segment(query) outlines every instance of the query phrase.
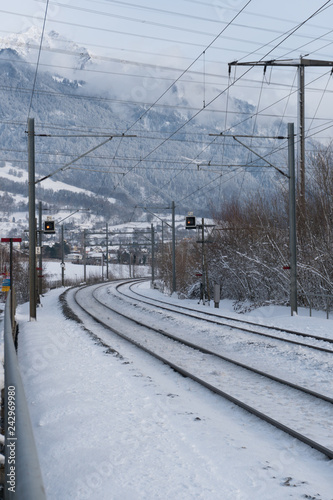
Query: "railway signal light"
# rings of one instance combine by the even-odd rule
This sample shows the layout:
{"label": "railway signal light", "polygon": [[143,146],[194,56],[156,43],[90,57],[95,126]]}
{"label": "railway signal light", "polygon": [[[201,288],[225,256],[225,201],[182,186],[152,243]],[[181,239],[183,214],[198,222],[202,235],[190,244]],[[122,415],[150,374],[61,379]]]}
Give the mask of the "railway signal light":
{"label": "railway signal light", "polygon": [[44,222],[44,233],[50,234],[54,234],[55,232],[55,221],[49,220]]}
{"label": "railway signal light", "polygon": [[187,216],[185,225],[186,229],[196,229],[196,218],[193,216]]}

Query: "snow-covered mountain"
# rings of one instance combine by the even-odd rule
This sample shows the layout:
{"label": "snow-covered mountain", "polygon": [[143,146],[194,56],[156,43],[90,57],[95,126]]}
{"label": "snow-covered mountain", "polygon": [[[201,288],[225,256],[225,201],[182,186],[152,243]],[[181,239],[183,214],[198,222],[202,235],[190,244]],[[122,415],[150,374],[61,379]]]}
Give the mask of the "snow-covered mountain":
{"label": "snow-covered mountain", "polygon": [[[51,31],[44,34],[42,44],[42,52],[49,59],[53,56],[62,54],[71,57],[71,67],[75,69],[83,69],[88,66],[91,61],[91,55],[87,49],[78,45],[74,42],[62,36],[57,31]],[[10,48],[16,51],[18,55],[31,64],[35,64],[37,59],[41,38],[41,29],[32,25],[25,33],[13,33],[6,37],[0,37],[0,49]]]}
{"label": "snow-covered mountain", "polygon": [[[91,52],[53,31],[44,35],[38,73],[35,68],[42,33],[32,27],[28,32],[9,36],[0,40],[0,68],[2,97],[0,101],[0,137],[2,148],[0,159],[0,197],[10,193],[27,197],[27,184],[5,176],[9,168],[20,176],[27,171],[27,116],[35,118],[36,178],[48,175],[106,140],[105,134],[114,137],[107,143],[52,177],[53,181],[62,182],[61,189],[41,183],[37,189],[37,198],[44,202],[90,208],[92,212],[104,216],[106,220],[122,221],[129,217],[136,205],[168,204],[174,199],[178,213],[194,211],[199,215],[207,216],[212,206],[217,206],[226,197],[236,193],[244,193],[244,186],[255,189],[262,181],[259,171],[250,172],[238,167],[222,168],[220,164],[236,165],[245,161],[249,152],[236,149],[230,138],[222,151],[221,140],[208,138],[210,133],[219,133],[223,128],[220,113],[202,113],[200,119],[195,120],[190,117],[196,113],[191,100],[180,83],[173,87],[169,100],[165,98],[148,112],[147,104],[126,97],[125,83],[122,94],[119,88],[119,75],[115,78],[110,70],[110,60],[105,67],[102,60],[94,57]],[[228,107],[234,111],[233,119],[235,123],[242,121],[236,113],[253,112],[255,108],[246,102],[231,99]],[[246,132],[249,126],[246,122],[237,129]],[[127,132],[137,137],[120,137]],[[127,66],[124,62],[122,69],[125,75]]]}

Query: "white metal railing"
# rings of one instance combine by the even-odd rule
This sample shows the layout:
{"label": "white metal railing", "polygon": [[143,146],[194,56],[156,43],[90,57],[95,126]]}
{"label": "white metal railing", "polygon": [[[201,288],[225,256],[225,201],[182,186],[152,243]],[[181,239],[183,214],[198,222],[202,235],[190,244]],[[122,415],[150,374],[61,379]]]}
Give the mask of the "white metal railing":
{"label": "white metal railing", "polygon": [[5,469],[4,494],[5,500],[46,500],[46,496],[41,473],[29,412],[19,368],[13,337],[10,304],[11,306],[10,292],[6,302],[4,324],[5,382]]}

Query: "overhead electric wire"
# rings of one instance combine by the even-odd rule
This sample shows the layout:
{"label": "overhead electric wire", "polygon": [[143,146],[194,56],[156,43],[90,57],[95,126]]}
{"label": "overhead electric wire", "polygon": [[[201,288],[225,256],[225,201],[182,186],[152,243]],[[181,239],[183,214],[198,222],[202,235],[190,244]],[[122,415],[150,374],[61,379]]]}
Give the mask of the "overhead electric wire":
{"label": "overhead electric wire", "polygon": [[[200,58],[202,54],[200,54],[191,65],[190,64],[175,81],[150,107],[150,108],[143,113],[138,120],[137,120],[126,130],[125,134],[127,134],[135,125],[142,118],[148,113],[153,106],[157,104],[159,101],[172,87],[193,65]],[[206,50],[213,45],[213,44],[225,30],[232,23],[251,1],[249,0],[246,4],[233,19],[233,20],[228,23],[226,27],[222,30],[206,48]],[[101,147],[107,141],[103,141],[104,142],[98,145],[93,149]],[[163,142],[165,142],[177,133],[175,132]],[[66,164],[63,168],[67,168],[69,164]],[[154,152],[152,151],[148,156],[149,156]],[[62,169],[57,169],[56,173],[57,172]],[[118,184],[114,189],[118,188]],[[156,148],[156,149],[161,146],[161,144]],[[78,159],[82,157],[81,155]],[[72,161],[77,161],[76,159]]]}
{"label": "overhead electric wire", "polygon": [[[152,103],[146,103],[141,101],[137,101],[119,100],[105,97],[97,96],[93,96],[85,94],[65,94],[61,92],[38,90],[35,89],[35,93],[40,93],[54,95],[58,95],[61,97],[65,96],[80,99],[102,100],[106,101],[122,103],[126,104],[145,105],[150,106]],[[25,92],[30,93],[31,89],[24,87],[12,87],[0,86],[1,89],[10,91]],[[281,83],[276,82],[269,84],[272,89],[272,85],[284,87],[288,87],[291,86]],[[178,108],[183,107],[179,105],[161,104],[157,105],[167,107],[174,108]],[[173,81],[171,78],[155,77],[150,77],[146,74],[144,78],[152,78],[157,80],[162,79]],[[194,80],[183,80],[183,81],[194,84],[199,82]],[[195,108],[192,106],[184,106],[184,109],[202,109],[200,108]],[[243,79],[245,81],[253,83],[257,83],[257,80]],[[209,112],[222,112],[224,111],[211,109]],[[207,85],[216,85],[215,83],[205,81]],[[308,90],[315,91],[321,90],[322,89],[308,88]],[[222,76],[213,74],[211,75],[222,78],[227,78]],[[112,74],[116,74],[113,72],[108,72],[104,71],[103,73]],[[142,78],[142,75],[129,75],[132,76],[136,76]],[[74,69],[69,67],[65,67],[65,69]],[[243,85],[242,88],[246,88],[248,87]],[[200,74],[200,72],[192,72],[196,73]],[[122,77],[124,75],[119,73]]]}
{"label": "overhead electric wire", "polygon": [[[123,138],[120,138],[120,139],[117,146],[116,150],[111,161],[111,165],[108,168],[108,173],[110,173],[110,168],[113,166],[112,163],[114,160],[117,154],[122,143]],[[105,182],[106,176],[106,174],[105,174],[103,179],[98,190],[97,189],[97,193],[98,195],[103,186]],[[125,175],[124,173],[123,175]]]}
{"label": "overhead electric wire", "polygon": [[[89,50],[91,46],[92,47],[102,48],[108,51],[127,52],[136,54],[152,56],[160,58],[166,58],[182,60],[192,60],[192,58],[184,56],[169,53],[153,52],[144,50],[140,50],[132,48],[111,47],[104,45],[94,44],[89,42]],[[43,52],[47,51],[51,52],[77,56],[78,52],[77,50],[59,49],[52,47],[47,47],[43,46]],[[102,59],[105,61],[109,60],[113,60],[107,56],[100,56],[95,53],[88,52],[90,56],[94,59]],[[10,44],[11,47],[23,47],[26,45],[25,42],[15,42],[11,41]],[[39,46],[31,43],[29,45],[29,49],[38,49]],[[221,61],[207,60],[207,63],[220,64]],[[234,48],[227,48],[221,47],[220,50],[234,51]],[[83,42],[75,42],[78,48],[83,45]],[[2,42],[0,37],[0,43],[7,43],[5,37]],[[0,32],[4,32],[4,30],[0,30]],[[200,44],[195,44],[200,46]],[[30,64],[29,62],[26,63]]]}
{"label": "overhead electric wire", "polygon": [[[205,173],[222,173],[222,168],[238,167],[256,169],[266,168],[270,167],[269,165],[241,164],[234,165],[230,162],[223,165],[218,163],[216,164],[211,162],[203,165],[200,165],[199,168],[186,169],[186,172]],[[130,167],[122,165],[96,165],[80,164],[80,166],[74,166],[70,169],[72,170],[97,171],[106,174],[115,172],[109,170],[111,167],[117,169],[121,168],[126,169]],[[154,171],[152,170],[161,171],[173,171],[181,173],[185,173],[184,169],[175,167],[167,167],[163,166],[157,167],[140,165],[135,169],[141,170]],[[0,160],[1,161],[7,161],[11,164],[15,164],[26,163],[26,160],[19,160],[14,158],[12,159]],[[42,161],[36,161],[35,164],[40,165],[50,164],[50,162]],[[178,160],[175,160],[167,162],[176,165],[182,163]],[[157,163],[168,163],[161,159]],[[215,170],[213,169],[220,166],[220,170]],[[58,163],[52,163],[53,167]],[[96,170],[97,167],[100,170]]]}
{"label": "overhead electric wire", "polygon": [[[229,74],[227,94],[226,103],[225,113],[224,128],[225,130],[227,127],[229,106],[230,90],[230,76]],[[223,163],[224,159],[225,144],[223,144],[222,151],[222,159],[221,163]],[[221,195],[221,179],[220,177],[219,190],[219,199]]]}
{"label": "overhead electric wire", "polygon": [[[321,13],[326,10],[329,6],[328,4],[330,4],[332,0],[327,0],[320,8],[316,10],[314,14],[313,14],[309,17],[293,30],[292,29],[291,33],[286,36],[278,45],[280,45],[288,38],[293,34],[310,19]],[[273,52],[274,49],[273,49],[267,53],[265,57],[266,57]]]}
{"label": "overhead electric wire", "polygon": [[[221,20],[198,16],[194,15],[188,12],[186,13],[179,12],[162,9],[150,6],[144,6],[137,4],[133,4],[125,2],[98,2],[94,1],[94,5],[97,3],[103,3],[103,5],[110,5],[110,3],[116,3],[122,6],[129,7],[140,10],[145,10],[151,13],[155,12],[170,15],[173,17],[177,17],[177,16],[189,19],[197,20],[201,22],[209,22],[214,23],[221,24]],[[77,10],[103,16],[122,18],[126,20],[130,19],[139,22],[143,22],[142,20],[138,19],[129,18],[125,16],[119,16],[109,12],[101,11],[94,9],[90,9],[80,6],[74,5],[70,5],[59,2],[54,2],[53,0],[52,4],[67,8],[73,10]],[[44,0],[35,0],[40,3],[44,3]],[[149,21],[143,21],[149,24]]]}
{"label": "overhead electric wire", "polygon": [[[101,48],[104,50],[111,51],[126,52],[144,55],[182,60],[192,60],[193,58],[167,53],[159,53],[129,48],[110,47],[105,45],[94,44],[89,42],[89,47],[94,47]],[[59,49],[52,47],[47,47],[43,46],[43,52],[47,51],[57,53],[72,55],[78,55],[77,51],[65,49]],[[169,40],[162,38],[154,37],[154,40],[165,41],[176,43],[180,45],[190,45],[202,48],[203,45],[191,42],[187,42],[183,40]],[[112,61],[112,57],[98,55],[94,53],[88,53],[92,59],[97,60]],[[236,48],[232,47],[220,47],[214,46],[211,50],[228,51],[234,53]],[[45,64],[40,63],[40,65],[69,69],[75,69],[69,67],[57,65]],[[208,60],[205,62],[212,64],[220,64],[225,62],[221,61]],[[20,47],[26,44],[18,42],[17,43],[11,42],[10,45],[13,46]],[[318,53],[321,49],[331,45],[333,41],[328,41],[330,42],[315,51]],[[29,44],[29,49],[38,49],[40,45]],[[237,53],[243,53],[249,56],[249,52],[238,48]],[[98,72],[98,70],[75,68],[79,71],[93,71]],[[308,44],[318,40],[322,37],[317,37],[312,39]],[[73,42],[79,47],[85,43],[83,42]],[[258,43],[251,40],[244,40],[244,43]],[[232,41],[239,41],[239,38],[228,38]],[[27,61],[16,61],[25,64],[31,64]],[[121,34],[128,35],[130,34],[127,32],[117,32]],[[6,43],[5,37],[1,43]],[[289,49],[290,53],[295,49]],[[170,68],[173,69],[178,71],[178,68]],[[0,30],[0,32],[5,32],[5,30]],[[128,63],[135,62],[133,61],[128,61]],[[119,61],[123,60],[121,57]],[[322,57],[326,57],[324,54]],[[105,71],[99,71],[102,73]]]}
{"label": "overhead electric wire", "polygon": [[[257,17],[259,16],[264,19],[269,19],[274,21],[275,22],[277,21],[288,22],[294,25],[297,22],[292,19],[288,18],[279,18],[279,17],[262,14],[261,10],[260,8],[260,12],[252,12],[249,10],[246,11],[246,15],[249,16]],[[207,4],[205,1],[195,0],[181,0],[181,1],[195,4],[202,5],[207,8]],[[223,3],[219,4],[217,1],[214,5],[214,8],[219,9],[225,11],[226,7]],[[228,5],[227,9],[231,11],[237,12],[238,9],[236,7],[232,7]],[[319,28],[323,28],[320,24],[320,26],[312,24],[309,24],[310,27]]]}
{"label": "overhead electric wire", "polygon": [[[171,140],[169,137],[167,140]],[[281,41],[281,43],[282,43],[282,42]]]}
{"label": "overhead electric wire", "polygon": [[[105,17],[109,17],[137,23],[171,29],[209,36],[214,36],[214,33],[203,32],[199,30],[186,28],[184,25],[180,26],[176,26],[145,19],[141,19],[122,15],[112,12],[100,11],[95,9],[91,9],[80,6],[75,6],[53,1],[51,5],[57,5],[68,9],[80,11]],[[173,17],[180,16],[199,20],[201,24],[205,21],[228,25],[228,22],[215,19],[210,19],[202,17],[194,16],[190,14],[171,12]],[[262,31],[272,33],[279,33],[279,30],[274,29],[259,25],[253,26],[235,23],[233,23],[235,27],[243,29],[251,29],[257,31]],[[297,34],[296,37],[309,38],[309,36]],[[154,7],[149,8],[150,13],[154,11]]]}
{"label": "overhead electric wire", "polygon": [[201,57],[215,42],[222,34],[232,23],[251,2],[253,0],[249,0],[246,4],[228,24],[223,29],[207,46],[202,53],[197,56],[191,64],[184,70],[182,72],[176,80],[161,94],[159,98],[155,100],[153,104],[136,120],[134,122],[127,130],[126,132],[130,131],[152,108],[162,99],[177,82],[181,79],[183,75],[189,71],[190,69]]}
{"label": "overhead electric wire", "polygon": [[308,127],[308,131],[310,130],[315,117],[319,109],[325,94],[327,90],[328,85],[332,78],[332,70],[331,71],[327,81],[325,89],[323,89],[322,94],[319,101],[317,105],[317,107],[310,123]]}
{"label": "overhead electric wire", "polygon": [[[318,9],[309,17],[304,21],[299,24],[294,28],[290,29],[287,33],[284,39],[275,47],[267,53],[266,53],[265,57],[266,57],[274,50],[279,46],[292,35],[310,19],[316,16],[321,13],[325,10],[331,6],[327,5],[332,1],[328,0]],[[252,51],[248,56],[248,57],[252,55],[257,53],[257,51]],[[262,48],[269,46],[270,42],[265,44]],[[237,60],[240,61],[244,59],[244,56],[243,58]],[[276,40],[280,38],[280,36],[275,39]]]}
{"label": "overhead electric wire", "polygon": [[[182,43],[181,41],[175,40],[165,39],[160,37],[156,37],[145,34],[139,34],[131,32],[121,32],[121,31],[108,28],[98,27],[66,21],[64,21],[53,19],[52,23],[65,25],[68,26],[78,27],[91,30],[96,30],[100,31],[105,32],[129,36],[155,40],[164,41],[175,43]],[[202,32],[198,30],[190,30],[185,27],[173,27],[173,29],[177,29],[182,32],[187,31],[197,35],[199,34],[205,36],[210,37],[214,36],[214,33]],[[27,18],[32,18],[35,20],[43,20],[40,17],[21,14],[15,12],[5,11],[0,8],[0,13],[6,13]],[[229,40],[234,41],[239,41],[239,38],[228,38]],[[257,44],[252,40],[246,40],[245,43],[252,43]],[[198,46],[202,47],[202,44]],[[225,28],[229,25],[227,24]],[[250,2],[253,0],[249,0]]]}
{"label": "overhead electric wire", "polygon": [[[285,98],[289,99],[291,95],[297,91],[296,89],[291,91],[289,94],[260,110],[256,111],[256,113],[242,113],[247,115],[248,118],[237,123],[232,126],[237,126],[252,118],[257,114],[259,114],[262,116],[274,117],[274,114],[266,114],[262,112],[266,110],[285,99]],[[330,73],[331,70],[310,81],[306,86],[307,87],[327,74]],[[187,143],[191,142],[195,143],[196,142],[202,143],[202,141],[197,141],[171,138],[169,140],[178,142],[180,140]],[[54,128],[58,129],[71,131],[72,129],[57,126],[53,126]],[[148,139],[157,140],[161,139],[158,137],[140,136]],[[15,124],[14,121],[5,122],[7,121],[0,121],[1,123]],[[322,121],[326,120],[330,121],[330,119],[318,118],[313,118]],[[41,124],[49,128],[53,125],[47,124]],[[23,125],[23,122],[16,122],[18,126]],[[237,112],[230,112],[229,110],[229,114],[231,113],[240,114]],[[198,132],[192,132],[193,134],[198,135]],[[134,131],[139,131],[138,129]]]}
{"label": "overhead electric wire", "polygon": [[[197,188],[189,194],[179,200],[178,201],[179,205],[181,203],[190,197],[194,195],[200,191],[206,188],[212,184],[215,183],[215,189],[217,186],[216,181],[223,177],[223,173],[221,173],[220,175],[209,181],[204,185],[200,187]],[[225,183],[226,182],[228,182],[240,172],[236,172],[241,169],[236,168],[235,170],[232,170],[227,173],[230,174],[230,175],[234,173],[236,174],[230,178],[226,179]]]}
{"label": "overhead electric wire", "polygon": [[[323,35],[317,37],[309,42],[306,43],[299,46],[292,51],[289,51],[279,57],[279,59],[283,59],[293,52],[299,51],[305,47],[306,47],[314,42],[316,42],[323,38],[325,36],[333,33],[333,30],[331,30],[329,31]],[[330,41],[326,46],[332,45],[333,43],[333,41]],[[318,50],[314,51],[312,52],[318,52],[316,51]],[[311,51],[310,53],[307,55],[310,55]]]}
{"label": "overhead electric wire", "polygon": [[[298,29],[305,24],[305,22],[309,19],[310,19],[319,13],[324,6],[328,4],[332,0],[328,0],[322,7],[316,10],[314,14],[313,14],[308,18],[304,21],[302,22],[292,30],[290,30],[283,40],[279,42],[276,46],[277,47],[280,45]],[[160,190],[165,188],[167,184],[169,184],[174,179],[172,179],[166,184],[164,184]],[[251,66],[242,76],[243,76],[249,72],[252,68]],[[248,118],[241,122],[236,125],[236,126],[248,120]],[[214,100],[221,95],[224,91],[218,95]],[[198,158],[198,157],[200,153],[194,158],[194,159]],[[268,56],[271,52],[271,51],[267,54]],[[193,116],[197,116],[198,113]],[[154,151],[158,148],[156,148],[152,151]],[[237,78],[240,79],[241,77]],[[184,126],[183,124],[182,129]],[[235,125],[232,126],[235,127]],[[187,121],[186,124],[188,123]]]}
{"label": "overhead electric wire", "polygon": [[[262,114],[262,112],[277,104],[285,99],[289,99],[292,94],[297,92],[298,91],[296,88],[295,90],[291,90],[289,94],[286,96],[275,101],[275,102],[268,105],[260,110],[259,110],[254,113],[250,114],[250,116],[234,124],[227,129],[227,130],[223,131],[223,133],[230,131],[231,129],[243,124],[247,121],[252,118],[257,114]],[[308,83],[310,84],[325,76],[327,72],[314,79],[310,82]],[[330,73],[331,69],[329,72]]]}
{"label": "overhead electric wire", "polygon": [[[164,96],[181,78],[200,58],[202,53],[193,61],[193,63],[187,67],[175,81],[172,85],[167,88],[161,95],[146,111],[142,113],[138,119],[134,121],[132,125],[128,129],[127,127],[126,133],[128,133]],[[177,133],[200,113],[203,110],[200,110],[196,113],[181,126],[168,137],[164,140],[149,153],[144,157],[146,158],[148,157]],[[212,41],[206,48],[205,51],[209,49],[220,36],[232,23],[243,11],[251,2],[251,0],[249,0],[246,4],[234,17],[228,24]],[[223,91],[215,98],[208,103],[207,106],[216,100],[218,96],[222,95]],[[133,169],[138,165],[134,165]]]}
{"label": "overhead electric wire", "polygon": [[[198,44],[191,42],[187,42],[179,40],[162,38],[149,35],[147,33],[141,34],[130,32],[125,32],[111,29],[80,24],[66,21],[62,21],[53,19],[52,22],[58,24],[62,24],[67,26],[78,27],[91,30],[96,30],[111,33],[118,35],[123,35],[141,38],[153,40],[158,41],[162,41],[193,46],[202,47],[202,44]],[[34,20],[41,20],[43,19],[37,16],[27,15],[19,13],[7,11],[0,9],[0,13],[4,13],[26,18],[30,18]]]}
{"label": "overhead electric wire", "polygon": [[[295,31],[305,24],[308,20],[314,17],[320,13],[325,7],[325,6],[331,2],[331,0],[328,0],[318,9],[310,16],[305,20],[297,25],[294,29],[288,31],[286,36],[277,44],[275,48],[279,46],[288,38],[293,34],[295,33]],[[197,113],[180,128],[182,128],[190,121],[200,113]],[[210,104],[223,93],[225,92],[225,90],[219,94],[218,95],[214,100],[209,103]],[[251,66],[242,76],[243,76],[249,72],[252,68]],[[267,57],[273,50],[272,48],[264,57]],[[171,179],[168,184],[174,180],[172,179]],[[152,151],[154,152],[157,148],[156,148]],[[162,187],[165,188],[166,184]],[[165,140],[162,144],[166,142]],[[199,156],[198,154],[196,158]],[[158,190],[161,191],[161,189]]]}
{"label": "overhead electric wire", "polygon": [[[258,103],[256,107],[258,110],[260,105],[263,90],[265,73],[265,70],[264,70],[258,98]],[[257,121],[259,114],[255,114],[252,127],[252,135],[256,134],[255,133]],[[243,188],[245,177],[245,173],[246,171],[244,170],[243,176],[240,188],[239,187],[239,192],[241,192]],[[252,157],[252,153],[248,150],[247,157],[247,163],[250,163],[250,158]],[[250,141],[250,146],[251,146],[253,142],[253,138],[251,138]]]}
{"label": "overhead electric wire", "polygon": [[[277,130],[276,134],[277,136],[281,135],[280,131],[285,118],[286,118],[286,113],[292,94],[293,94],[294,84],[298,74],[297,68],[294,75],[294,79],[291,85],[289,94],[287,97],[283,113],[282,113],[279,121],[279,125],[277,126]],[[271,151],[271,155],[275,153],[276,151],[276,145],[272,147]],[[277,141],[276,139],[275,142]],[[278,148],[280,147],[279,145]]]}
{"label": "overhead electric wire", "polygon": [[[65,66],[57,64],[48,64],[40,62],[38,65],[50,68],[65,69],[85,72],[90,73],[97,73],[109,75],[115,75],[124,78],[124,73],[107,70],[84,68],[76,68],[72,66]],[[126,77],[141,78],[159,81],[162,80],[174,82],[174,78],[170,77],[165,77],[161,75],[157,76],[153,76],[146,73],[133,74],[131,73],[126,73]],[[2,86],[3,89],[8,88],[9,90],[13,90],[17,89],[21,91],[26,91],[30,93],[31,89],[24,87],[8,87]],[[155,68],[163,70],[174,71],[183,71],[178,68],[164,67],[155,65]],[[210,76],[221,79],[227,79],[226,76],[216,73],[206,73],[206,76]],[[108,98],[100,96],[90,96],[91,99],[116,101],[116,99]],[[199,80],[187,79],[189,80],[183,79],[182,82],[194,84],[201,83]],[[86,97],[90,97],[83,94],[78,95],[74,94],[64,94],[64,95],[81,98]],[[216,86],[220,84],[220,82],[211,82],[206,80],[206,85]],[[14,63],[17,64],[22,64],[31,65],[31,62],[21,60]],[[285,84],[276,82],[270,84],[278,87],[289,86]],[[191,70],[188,74],[202,75],[202,71],[195,71]],[[257,84],[257,81],[253,79],[244,79],[245,82]],[[141,64],[134,62],[137,66],[142,66],[142,70],[146,65],[145,63]],[[0,57],[0,61],[7,61],[8,59]],[[40,89],[35,92],[49,92]],[[251,88],[253,87],[243,85],[243,88]],[[59,92],[59,96],[64,93]]]}
{"label": "overhead electric wire", "polygon": [[[183,41],[166,39],[155,37],[150,37],[147,34],[143,35],[136,34],[132,32],[125,32],[115,31],[110,29],[102,28],[101,26],[97,27],[75,23],[71,23],[66,21],[62,21],[53,19],[52,22],[57,23],[74,26],[81,27],[87,29],[97,29],[103,31],[113,32],[117,34],[122,34],[128,36],[138,36],[146,38],[152,38],[156,40],[162,40],[170,42],[179,43],[188,43]],[[29,16],[22,14],[10,11],[0,10],[0,12],[18,16],[27,17],[33,17],[34,20],[42,20],[42,18],[35,16]],[[261,29],[261,27],[256,26],[256,27],[242,25],[241,28],[257,29],[255,30]],[[251,39],[249,40],[244,40],[245,43],[256,43]],[[234,41],[239,41],[239,38],[228,38],[229,40]],[[270,32],[275,32],[270,29],[262,28],[262,29],[266,30]],[[181,31],[186,31],[187,28],[181,27]],[[213,36],[213,33],[206,33],[207,36]],[[296,35],[302,37],[309,38],[309,36],[301,35]],[[192,30],[197,34],[199,34],[198,30]],[[68,6],[64,5],[64,7],[75,8],[71,6]],[[213,48],[221,50],[223,49],[218,47]],[[197,44],[195,45],[203,47],[201,46],[203,45]],[[96,13],[100,13],[97,10]],[[223,50],[225,50],[224,46]],[[80,9],[79,7],[76,8]],[[237,25],[236,23],[233,24]]]}
{"label": "overhead electric wire", "polygon": [[44,34],[45,27],[46,23],[49,0],[46,0],[46,5],[45,10],[41,35],[39,48],[38,53],[34,78],[32,90],[31,97],[28,110],[28,116],[27,121],[29,120],[33,97],[36,84],[37,77],[41,52]]}

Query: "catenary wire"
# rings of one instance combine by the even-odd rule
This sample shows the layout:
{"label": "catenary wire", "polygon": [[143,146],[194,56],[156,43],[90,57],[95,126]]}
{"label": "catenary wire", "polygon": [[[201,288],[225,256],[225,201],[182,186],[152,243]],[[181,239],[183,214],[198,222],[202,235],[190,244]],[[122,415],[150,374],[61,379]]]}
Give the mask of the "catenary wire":
{"label": "catenary wire", "polygon": [[40,58],[41,54],[43,40],[45,28],[46,23],[49,0],[47,0],[46,3],[42,29],[39,47],[38,51],[38,55],[37,59],[35,72],[32,89],[31,97],[28,110],[28,115],[27,122],[29,119],[32,105],[32,101],[34,96],[34,92],[36,84],[39,65]]}
{"label": "catenary wire", "polygon": [[[330,3],[331,0],[329,0],[326,2],[310,16],[291,30],[289,30],[285,37],[278,43],[276,45],[274,48],[276,48],[280,45],[289,37],[293,34],[310,19],[314,17],[325,8],[326,5]],[[169,136],[172,137],[198,115],[202,110],[201,110],[196,113],[172,134]],[[151,154],[156,151],[159,147],[167,142],[168,139],[165,139],[162,143],[152,150],[145,158],[147,158]],[[227,90],[225,89],[214,98],[207,104],[210,105]],[[251,69],[251,67],[246,70],[242,76],[248,73]],[[272,48],[264,57],[267,57],[273,50]],[[139,120],[136,120],[133,125],[134,126]],[[131,131],[131,127],[126,130],[127,133],[130,129]],[[243,9],[247,6],[248,4],[245,5]],[[240,76],[236,81],[241,78]],[[172,182],[172,178],[169,183]],[[134,169],[136,165],[133,167]]]}

